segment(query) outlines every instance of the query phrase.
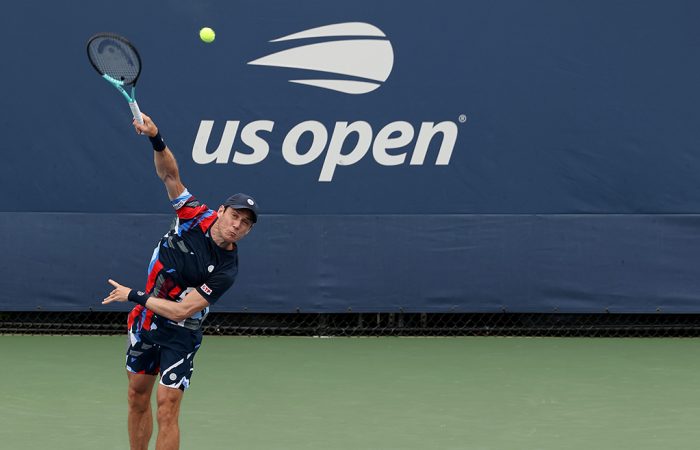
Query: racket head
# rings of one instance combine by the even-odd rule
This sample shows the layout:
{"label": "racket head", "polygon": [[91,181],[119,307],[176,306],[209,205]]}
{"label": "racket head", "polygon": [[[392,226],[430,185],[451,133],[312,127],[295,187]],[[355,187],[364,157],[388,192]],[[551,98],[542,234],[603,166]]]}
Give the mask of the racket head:
{"label": "racket head", "polygon": [[141,72],[141,58],[135,46],[125,38],[119,35],[112,33],[98,33],[90,38],[87,43],[87,52],[90,63],[100,75],[107,75],[113,79],[121,81],[126,85],[135,85]]}

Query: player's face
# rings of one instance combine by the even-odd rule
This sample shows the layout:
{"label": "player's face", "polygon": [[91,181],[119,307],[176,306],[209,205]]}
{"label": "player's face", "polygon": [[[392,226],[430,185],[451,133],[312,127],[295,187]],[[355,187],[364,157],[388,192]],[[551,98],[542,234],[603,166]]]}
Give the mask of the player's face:
{"label": "player's face", "polygon": [[230,207],[224,207],[220,207],[218,212],[219,218],[217,222],[221,236],[226,242],[233,243],[245,237],[252,227],[253,223],[252,218],[252,213],[246,209],[242,209],[238,210]]}

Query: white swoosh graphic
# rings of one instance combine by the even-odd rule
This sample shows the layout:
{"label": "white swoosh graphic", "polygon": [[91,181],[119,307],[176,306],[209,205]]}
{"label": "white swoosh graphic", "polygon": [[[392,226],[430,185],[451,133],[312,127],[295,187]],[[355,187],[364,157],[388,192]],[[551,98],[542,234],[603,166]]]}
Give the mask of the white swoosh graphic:
{"label": "white swoosh graphic", "polygon": [[269,42],[277,42],[298,39],[338,36],[366,36],[385,37],[385,34],[379,28],[367,23],[355,22],[349,23],[342,23],[324,26],[311,29],[296,33],[273,40]]}
{"label": "white swoosh graphic", "polygon": [[288,80],[293,83],[294,83],[314,86],[333,90],[349,94],[362,94],[370,92],[380,87],[380,84],[368,82],[349,80],[336,80],[317,79],[313,80]]}
{"label": "white swoosh graphic", "polygon": [[392,70],[394,57],[392,45],[388,40],[340,40],[307,45],[278,52],[255,60],[248,63],[253,65],[274,66],[321,71],[353,76],[385,82]]}

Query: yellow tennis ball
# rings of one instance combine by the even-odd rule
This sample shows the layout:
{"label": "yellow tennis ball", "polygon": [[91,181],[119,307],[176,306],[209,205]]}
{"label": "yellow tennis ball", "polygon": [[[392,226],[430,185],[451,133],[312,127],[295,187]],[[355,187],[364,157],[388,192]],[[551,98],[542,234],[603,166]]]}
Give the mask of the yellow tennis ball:
{"label": "yellow tennis ball", "polygon": [[210,43],[214,41],[215,37],[215,33],[213,29],[208,27],[205,27],[200,30],[199,35],[201,40],[206,43]]}

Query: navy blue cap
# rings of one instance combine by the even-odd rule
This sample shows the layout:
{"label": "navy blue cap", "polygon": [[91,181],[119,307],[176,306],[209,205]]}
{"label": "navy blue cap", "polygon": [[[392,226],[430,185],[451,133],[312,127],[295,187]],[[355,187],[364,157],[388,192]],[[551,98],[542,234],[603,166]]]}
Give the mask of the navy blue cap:
{"label": "navy blue cap", "polygon": [[222,205],[226,207],[231,207],[235,209],[248,209],[252,214],[252,220],[255,224],[257,222],[258,208],[258,204],[253,198],[246,194],[242,193],[238,193],[229,197]]}

